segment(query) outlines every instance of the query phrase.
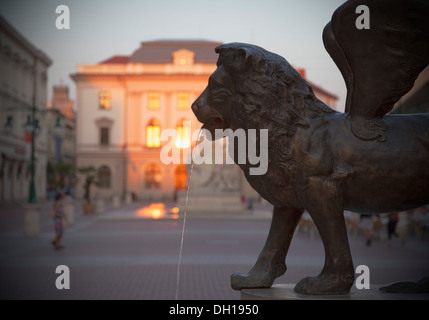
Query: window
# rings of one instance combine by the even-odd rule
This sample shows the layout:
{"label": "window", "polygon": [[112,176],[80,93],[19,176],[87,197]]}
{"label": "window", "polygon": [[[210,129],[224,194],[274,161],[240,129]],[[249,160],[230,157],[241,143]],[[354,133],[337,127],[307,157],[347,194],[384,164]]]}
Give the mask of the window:
{"label": "window", "polygon": [[98,178],[99,182],[98,187],[101,188],[110,188],[111,184],[111,171],[109,167],[107,166],[103,166],[99,168],[98,173]]}
{"label": "window", "polygon": [[18,181],[21,179],[22,173],[23,164],[21,164],[23,163],[19,164],[17,171],[16,178],[17,182]]}
{"label": "window", "polygon": [[152,148],[159,147],[160,145],[160,125],[158,120],[154,119],[152,119],[148,124],[146,130],[147,138],[146,136],[146,141],[147,147]]}
{"label": "window", "polygon": [[182,164],[181,164],[177,166],[175,170],[175,189],[178,190],[185,190],[186,188],[187,181],[188,175],[186,168],[186,165]]}
{"label": "window", "polygon": [[15,53],[12,58],[12,68],[14,71],[11,75],[11,89],[15,91],[16,92],[18,91],[19,81],[20,66],[19,63],[20,59],[17,53]]}
{"label": "window", "polygon": [[158,189],[161,187],[161,183],[162,177],[161,170],[159,166],[155,164],[152,164],[148,165],[145,171],[145,187],[149,189]]}
{"label": "window", "polygon": [[109,127],[100,127],[100,145],[106,146],[109,145]]}
{"label": "window", "polygon": [[111,106],[111,96],[109,91],[100,91],[99,94],[99,108],[102,109],[106,110],[110,110]]}
{"label": "window", "polygon": [[95,124],[99,133],[99,144],[102,146],[108,146],[110,143],[110,134],[114,121],[108,118],[104,117],[95,120]]}
{"label": "window", "polygon": [[10,77],[11,61],[12,57],[10,46],[6,45],[3,49],[2,64],[1,76],[3,81],[3,85],[7,87],[9,87],[9,85],[11,81]]}
{"label": "window", "polygon": [[13,163],[9,163],[7,173],[7,179],[10,180],[12,179],[13,171]]}
{"label": "window", "polygon": [[189,98],[189,94],[185,92],[179,92],[177,96],[178,105],[178,109],[181,110],[189,110],[190,108]]}
{"label": "window", "polygon": [[159,110],[160,106],[160,94],[157,92],[150,92],[148,95],[148,109],[151,110]]}
{"label": "window", "polygon": [[177,148],[189,148],[191,144],[191,122],[184,119],[183,119],[178,122],[176,127],[177,133],[176,142],[175,144]]}

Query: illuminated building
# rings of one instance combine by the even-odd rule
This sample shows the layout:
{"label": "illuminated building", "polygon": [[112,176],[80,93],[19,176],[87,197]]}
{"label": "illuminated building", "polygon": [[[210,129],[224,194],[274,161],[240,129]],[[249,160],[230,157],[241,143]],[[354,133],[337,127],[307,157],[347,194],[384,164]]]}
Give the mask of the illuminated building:
{"label": "illuminated building", "polygon": [[[114,56],[94,65],[78,65],[76,73],[71,76],[77,86],[77,167],[86,167],[91,165],[99,169],[100,185],[92,192],[106,198],[116,195],[121,196],[132,193],[140,199],[173,199],[176,190],[185,189],[187,178],[186,164],[164,165],[160,159],[160,150],[166,142],[160,140],[160,131],[170,128],[177,129],[179,136],[175,145],[189,152],[190,142],[190,133],[199,129],[201,125],[191,111],[190,105],[205,88],[209,76],[216,68],[217,55],[213,49],[222,43],[205,41],[189,41],[165,40],[159,41],[142,42],[140,47],[130,56]],[[184,121],[192,121],[191,129],[183,125]],[[78,185],[77,196],[82,196],[82,188]]]}
{"label": "illuminated building", "polygon": [[32,174],[31,165],[31,139],[32,131],[36,133],[34,140],[34,180],[37,182],[35,186],[37,199],[43,199],[46,195],[47,142],[46,109],[48,68],[52,62],[48,56],[32,44],[0,15],[0,203],[11,202],[21,203],[26,201],[29,195],[29,186]]}

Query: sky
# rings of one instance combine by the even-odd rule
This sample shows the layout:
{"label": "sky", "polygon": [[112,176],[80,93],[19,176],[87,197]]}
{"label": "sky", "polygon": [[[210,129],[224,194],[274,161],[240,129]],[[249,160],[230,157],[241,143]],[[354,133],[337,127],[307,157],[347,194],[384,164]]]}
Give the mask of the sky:
{"label": "sky", "polygon": [[[162,39],[201,39],[222,42],[243,42],[255,44],[286,58],[293,66],[306,69],[308,79],[338,96],[337,109],[343,112],[346,93],[345,84],[340,72],[323,46],[322,37],[323,28],[330,20],[335,9],[342,4],[345,0],[218,0],[214,1],[200,0],[72,0],[0,0],[0,14],[35,46],[47,54],[54,61],[48,72],[48,99],[52,94],[52,86],[60,84],[69,86],[71,99],[75,100],[76,89],[70,74],[75,73],[77,64],[95,64],[114,55],[130,55],[139,47],[141,42]],[[57,30],[55,22],[58,16],[55,9],[60,5],[67,5],[70,10],[70,29]]]}

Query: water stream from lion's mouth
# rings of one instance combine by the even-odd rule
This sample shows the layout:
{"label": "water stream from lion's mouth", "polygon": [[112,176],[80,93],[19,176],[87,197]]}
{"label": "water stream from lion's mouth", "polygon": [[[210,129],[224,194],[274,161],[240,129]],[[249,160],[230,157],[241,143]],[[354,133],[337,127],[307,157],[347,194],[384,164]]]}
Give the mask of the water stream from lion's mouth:
{"label": "water stream from lion's mouth", "polygon": [[180,268],[181,264],[183,247],[184,237],[184,233],[186,224],[186,220],[188,209],[188,205],[190,186],[192,178],[192,174],[194,165],[194,157],[196,153],[197,147],[201,137],[204,131],[204,128],[202,127],[199,132],[195,147],[192,153],[191,160],[191,165],[187,186],[187,190],[183,220],[181,239],[180,245],[178,262],[177,267],[176,290],[175,296],[175,300],[178,300],[179,296],[180,273]]}

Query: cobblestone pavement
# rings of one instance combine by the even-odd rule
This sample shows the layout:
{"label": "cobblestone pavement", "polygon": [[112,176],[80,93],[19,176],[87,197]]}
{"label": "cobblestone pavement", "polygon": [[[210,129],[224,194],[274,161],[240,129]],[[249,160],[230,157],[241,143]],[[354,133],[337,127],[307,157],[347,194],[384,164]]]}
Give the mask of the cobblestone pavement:
{"label": "cobblestone pavement", "polygon": [[[47,214],[52,203],[42,202],[41,207],[40,235],[33,237],[23,237],[23,211],[20,205],[0,206],[0,299],[174,299],[176,292],[177,268],[183,220],[113,219],[118,216],[128,217],[146,203],[134,203],[115,208],[107,206],[104,213],[96,216],[83,214],[80,203],[75,205],[75,223],[67,227],[63,240],[64,249],[55,251],[50,241],[54,238],[53,222]],[[269,207],[256,207],[255,214],[232,219],[222,216],[210,219],[196,219],[189,215],[186,225],[179,283],[179,299],[240,300],[240,294],[230,288],[230,275],[235,271],[247,272],[251,268],[264,244],[270,223],[266,213]],[[374,241],[371,247],[364,246],[364,237],[350,236],[350,243],[355,266],[362,264],[369,266],[371,284],[383,284],[401,280],[416,280],[429,275],[429,242],[409,237],[402,246],[396,238],[390,248],[382,241]],[[274,283],[295,283],[305,276],[317,275],[323,267],[324,257],[323,246],[319,238],[311,238],[305,233],[298,233],[293,240],[286,262],[289,270]],[[70,290],[58,290],[54,284],[58,276],[54,271],[58,265],[67,265],[70,270]]]}

